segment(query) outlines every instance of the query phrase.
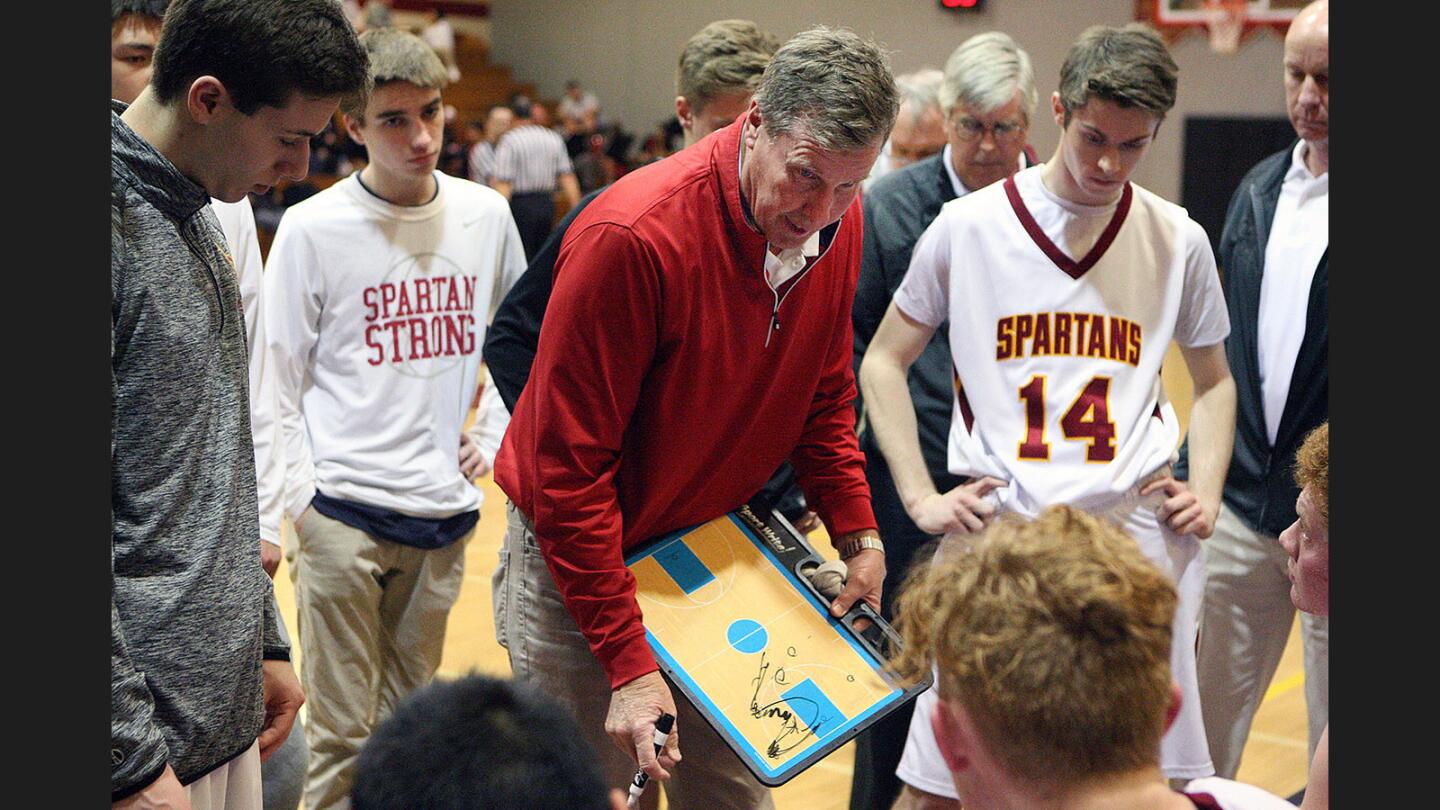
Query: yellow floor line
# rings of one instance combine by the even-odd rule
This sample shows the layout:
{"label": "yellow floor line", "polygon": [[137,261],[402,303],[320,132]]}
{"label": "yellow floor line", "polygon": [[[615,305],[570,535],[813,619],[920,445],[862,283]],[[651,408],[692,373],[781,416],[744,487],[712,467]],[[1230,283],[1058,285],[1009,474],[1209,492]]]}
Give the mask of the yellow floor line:
{"label": "yellow floor line", "polygon": [[1267,690],[1262,700],[1262,703],[1300,686],[1304,684],[1304,672],[1302,671],[1282,680],[1273,682]]}

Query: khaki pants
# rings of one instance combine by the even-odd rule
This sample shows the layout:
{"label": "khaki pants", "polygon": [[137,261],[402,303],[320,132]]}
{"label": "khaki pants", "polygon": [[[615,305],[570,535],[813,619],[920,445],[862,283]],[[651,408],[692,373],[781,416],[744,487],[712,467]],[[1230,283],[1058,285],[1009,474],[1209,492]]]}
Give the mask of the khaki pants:
{"label": "khaki pants", "polygon": [[[619,788],[629,784],[637,765],[603,730],[611,695],[608,678],[567,609],[537,546],[531,521],[507,501],[507,532],[493,580],[493,600],[497,638],[507,649],[514,675],[535,685],[570,709],[600,760],[607,784]],[[676,724],[682,758],[663,787],[671,810],[774,810],[768,787],[761,785],[684,696],[670,684],[677,708]],[[645,799],[653,803],[658,795],[653,784],[645,793]]]}
{"label": "khaki pants", "polygon": [[[1288,640],[1295,613],[1286,572],[1287,556],[1277,539],[1251,529],[1232,510],[1222,505],[1214,534],[1203,545],[1206,579],[1198,657],[1200,697],[1206,732],[1217,777],[1235,778],[1253,718],[1277,669]],[[1328,719],[1328,618],[1301,613],[1310,759]]]}
{"label": "khaki pants", "polygon": [[307,508],[296,523],[296,546],[286,552],[295,591],[302,683],[306,696],[306,731],[310,757],[304,799],[308,810],[348,808],[353,762],[371,732],[404,696],[431,681],[440,664],[449,610],[456,601],[463,581],[464,554],[469,535],[441,549],[427,550],[380,539]]}

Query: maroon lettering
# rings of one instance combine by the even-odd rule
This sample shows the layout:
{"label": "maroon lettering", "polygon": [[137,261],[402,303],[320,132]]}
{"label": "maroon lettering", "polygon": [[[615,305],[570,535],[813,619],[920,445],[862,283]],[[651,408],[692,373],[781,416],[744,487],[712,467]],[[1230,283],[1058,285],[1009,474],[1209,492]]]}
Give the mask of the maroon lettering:
{"label": "maroon lettering", "polygon": [[1050,313],[1038,313],[1036,318],[1031,355],[1046,355],[1051,354],[1050,325]]}
{"label": "maroon lettering", "polygon": [[365,338],[366,346],[376,352],[374,358],[367,358],[367,362],[372,366],[378,366],[384,361],[384,348],[375,337],[382,327],[373,324],[366,327],[365,334]]}
{"label": "maroon lettering", "polygon": [[1072,319],[1071,314],[1062,312],[1055,315],[1053,350],[1055,354],[1066,355],[1071,354],[1071,333]]}
{"label": "maroon lettering", "polygon": [[369,287],[364,290],[363,297],[364,303],[369,310],[365,320],[368,322],[372,322],[378,318],[379,314],[377,302],[377,292],[375,287]]}
{"label": "maroon lettering", "polygon": [[462,346],[462,354],[467,355],[473,354],[476,350],[476,336],[474,327],[476,319],[473,314],[461,314],[457,319],[461,325],[463,337]]}
{"label": "maroon lettering", "polygon": [[410,318],[408,322],[410,337],[410,360],[426,359],[430,357],[429,346],[425,320],[421,318]]}
{"label": "maroon lettering", "polygon": [[1108,354],[1109,359],[1123,362],[1126,356],[1129,330],[1130,324],[1126,319],[1113,316],[1109,318],[1110,329]]}
{"label": "maroon lettering", "polygon": [[999,320],[997,324],[997,337],[996,360],[1002,360],[1008,359],[1014,355],[1014,316],[1009,316]]}
{"label": "maroon lettering", "polygon": [[390,306],[395,301],[396,295],[396,291],[394,285],[389,283],[381,284],[380,290],[381,302],[382,305],[381,310],[382,317],[390,318]]}
{"label": "maroon lettering", "polygon": [[1016,341],[1015,352],[1016,356],[1024,356],[1026,352],[1025,341],[1033,335],[1034,323],[1034,316],[1029,314],[1016,316]]}
{"label": "maroon lettering", "polygon": [[400,330],[405,327],[406,321],[390,321],[383,326],[391,332],[393,352],[391,356],[391,363],[399,363],[402,359],[400,340]]}
{"label": "maroon lettering", "polygon": [[1085,354],[1090,357],[1105,358],[1105,324],[1103,316],[1092,314],[1090,318],[1090,331]]}

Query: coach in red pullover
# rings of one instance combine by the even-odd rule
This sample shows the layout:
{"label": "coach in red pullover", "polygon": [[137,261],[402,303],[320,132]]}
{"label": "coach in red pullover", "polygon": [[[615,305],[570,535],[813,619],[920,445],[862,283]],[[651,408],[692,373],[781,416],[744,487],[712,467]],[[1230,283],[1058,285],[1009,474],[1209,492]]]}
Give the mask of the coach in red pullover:
{"label": "coach in red pullover", "polygon": [[[497,628],[516,673],[567,701],[604,752],[618,753],[599,736],[600,724],[630,755],[614,762],[622,780],[637,758],[653,778],[666,779],[680,752],[672,743],[656,760],[650,740],[655,719],[676,705],[647,645],[633,577],[623,564],[623,549],[663,533],[709,520],[739,506],[788,457],[803,489],[852,569],[849,584],[834,606],[841,614],[861,597],[877,606],[885,566],[854,430],[851,307],[859,267],[862,229],[858,191],[893,123],[897,104],[893,80],[879,48],[848,32],[817,28],[799,34],[775,54],[747,111],[736,122],[670,158],[626,175],[592,203],[572,224],[563,243],[531,378],[519,401],[496,462],[496,480],[514,504],[495,589]],[[683,699],[671,743],[683,732],[692,760],[667,788],[672,807],[769,807],[769,796]]]}

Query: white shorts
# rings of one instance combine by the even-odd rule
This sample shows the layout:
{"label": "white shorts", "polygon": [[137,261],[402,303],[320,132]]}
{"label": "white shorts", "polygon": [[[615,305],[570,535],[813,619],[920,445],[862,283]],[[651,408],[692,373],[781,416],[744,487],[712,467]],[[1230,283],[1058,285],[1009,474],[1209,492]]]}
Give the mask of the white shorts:
{"label": "white shorts", "polygon": [[[193,810],[261,810],[263,802],[260,756],[257,739],[245,752],[186,786],[185,789]],[[292,734],[303,732],[297,727],[292,727]]]}
{"label": "white shorts", "polygon": [[[1200,710],[1196,663],[1196,642],[1205,575],[1199,540],[1193,535],[1177,535],[1161,523],[1153,511],[1164,498],[1158,493],[1140,499],[1137,485],[1121,504],[1107,513],[1133,538],[1144,554],[1176,582],[1179,599],[1173,627],[1170,663],[1173,677],[1180,686],[1182,700],[1179,715],[1161,742],[1161,767],[1167,778],[1190,779],[1214,774]],[[896,775],[904,782],[922,791],[958,799],[948,768],[942,758],[931,725],[931,716],[938,700],[933,687],[917,697],[906,744]]]}

